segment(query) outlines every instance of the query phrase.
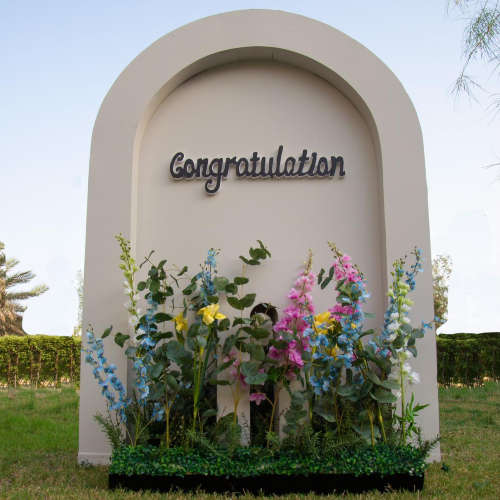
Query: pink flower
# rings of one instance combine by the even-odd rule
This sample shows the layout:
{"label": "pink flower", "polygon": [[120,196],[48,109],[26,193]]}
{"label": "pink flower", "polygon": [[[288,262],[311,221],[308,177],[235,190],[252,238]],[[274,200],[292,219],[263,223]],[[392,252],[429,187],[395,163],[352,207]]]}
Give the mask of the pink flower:
{"label": "pink flower", "polygon": [[268,357],[275,360],[281,360],[282,358],[282,354],[273,346],[271,346],[268,353]]}
{"label": "pink flower", "polygon": [[304,365],[304,363],[299,352],[298,352],[294,349],[288,349],[288,355],[290,363],[295,365],[300,368]]}
{"label": "pink flower", "polygon": [[292,381],[297,379],[297,375],[296,374],[293,370],[294,369],[290,369],[286,371],[285,378],[286,376],[287,380]]}
{"label": "pink flower", "polygon": [[293,287],[287,295],[288,298],[292,300],[295,300],[299,298],[300,296],[299,292],[294,288]]}
{"label": "pink flower", "polygon": [[263,393],[259,392],[255,392],[251,394],[249,398],[250,401],[254,401],[258,406],[263,401],[265,401],[266,397]]}

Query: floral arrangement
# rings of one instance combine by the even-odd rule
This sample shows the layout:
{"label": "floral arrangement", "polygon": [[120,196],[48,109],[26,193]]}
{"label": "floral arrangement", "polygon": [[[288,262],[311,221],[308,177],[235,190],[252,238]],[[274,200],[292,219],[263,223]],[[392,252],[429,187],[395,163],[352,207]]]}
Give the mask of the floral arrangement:
{"label": "floral arrangement", "polygon": [[[272,454],[289,452],[318,455],[319,443],[332,454],[354,447],[384,447],[404,448],[418,442],[424,459],[436,441],[424,441],[414,419],[426,406],[407,398],[408,388],[419,383],[421,377],[410,367],[411,359],[417,356],[416,342],[438,319],[412,328],[410,317],[412,302],[409,297],[416,285],[415,279],[422,270],[422,251],[416,248],[412,253],[414,259],[407,271],[405,258],[394,262],[383,325],[378,332],[364,329],[365,314],[362,309],[370,295],[365,277],[349,256],[329,242],[334,258],[328,272],[322,269],[316,277],[313,271],[313,252],[309,252],[304,267],[287,296],[289,303],[281,312],[281,319],[272,304],[262,304],[253,311],[257,294],[247,292],[252,267],[263,264],[271,258],[271,253],[261,241],[242,260],[241,274],[231,279],[219,276],[217,270],[218,250],[211,248],[198,273],[190,276],[188,267],[167,266],[167,260],[152,261],[153,251],[139,267],[132,256],[129,242],[120,235],[117,239],[121,249],[120,266],[124,274],[125,305],[134,334],[113,333],[110,326],[99,339],[89,327],[85,360],[91,367],[107,403],[107,415],[95,415],[116,450],[129,446],[158,447],[164,449],[204,450],[217,455],[231,456],[240,449],[243,433],[250,445]],[[117,367],[107,362],[103,340],[110,336],[122,348],[134,371],[133,389],[127,394],[116,373]],[[335,299],[331,308],[321,312],[316,311],[312,294],[316,285],[324,291],[333,282],[335,286]],[[229,386],[234,404],[229,410],[217,408],[217,390],[218,386]],[[249,421],[237,411],[244,396],[254,404]],[[278,412],[280,395],[288,392],[290,404]],[[147,268],[147,279],[138,282],[137,276],[141,268]],[[401,399],[400,412],[396,410],[397,398]],[[174,289],[182,291],[182,299],[175,295]],[[144,313],[138,305],[147,304]]]}

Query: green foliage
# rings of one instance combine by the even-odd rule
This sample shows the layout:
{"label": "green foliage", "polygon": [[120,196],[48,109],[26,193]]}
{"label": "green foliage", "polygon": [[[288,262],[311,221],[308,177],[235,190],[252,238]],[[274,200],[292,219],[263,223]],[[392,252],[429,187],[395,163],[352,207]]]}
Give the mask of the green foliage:
{"label": "green foliage", "polygon": [[94,419],[101,427],[112,447],[114,449],[124,445],[126,442],[125,437],[120,424],[115,421],[110,415],[104,416],[98,412],[94,417]]}
{"label": "green foliage", "polygon": [[0,385],[14,387],[19,385],[42,386],[59,386],[62,381],[69,382],[79,385],[80,377],[80,354],[81,342],[80,338],[72,337],[37,335],[23,336],[10,336],[0,337]]}
{"label": "green foliage", "polygon": [[438,379],[439,383],[448,387],[455,384],[461,384],[470,387],[483,384],[485,378],[500,381],[500,333],[468,334],[463,334],[437,336]]}
{"label": "green foliage", "polygon": [[17,335],[22,336],[26,335],[22,327],[22,315],[27,308],[21,303],[30,298],[38,296],[46,292],[49,288],[45,285],[39,285],[34,287],[30,290],[25,290],[21,291],[16,288],[19,285],[23,285],[27,284],[35,278],[35,274],[31,271],[14,272],[13,270],[20,262],[13,258],[7,259],[4,251],[5,245],[0,241],[0,336],[13,335]]}
{"label": "green foliage", "polygon": [[230,458],[225,452],[225,448],[219,448],[217,453],[199,448],[159,448],[151,446],[127,446],[115,449],[112,456],[109,473],[127,475],[138,474],[176,476],[183,477],[187,474],[199,474],[217,476],[245,477],[272,474],[280,475],[319,474],[375,474],[388,475],[402,473],[408,473],[421,476],[427,467],[419,449],[410,445],[395,447],[379,444],[374,447],[338,450],[337,454],[325,456],[319,448],[317,455],[302,454],[290,449],[281,449],[277,451],[251,447],[238,447]]}

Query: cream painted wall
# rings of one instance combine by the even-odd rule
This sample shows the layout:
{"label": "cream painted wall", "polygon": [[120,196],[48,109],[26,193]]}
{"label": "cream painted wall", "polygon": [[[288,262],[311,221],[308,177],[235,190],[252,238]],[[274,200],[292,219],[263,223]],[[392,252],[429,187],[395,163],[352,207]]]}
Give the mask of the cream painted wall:
{"label": "cream painted wall", "polygon": [[[181,266],[187,264],[196,273],[208,247],[222,248],[219,261],[231,275],[240,272],[239,257],[260,239],[268,246],[274,257],[257,269],[250,269],[250,275],[259,275],[248,287],[259,293],[264,301],[271,301],[281,307],[286,304],[285,297],[310,249],[315,252],[315,268],[328,268],[333,260],[327,241],[336,241],[345,252],[352,253],[368,278],[375,297],[370,300],[369,309],[378,313],[378,323],[382,322],[381,254],[376,162],[370,133],[358,111],[339,91],[315,75],[282,63],[262,61],[245,61],[206,71],[185,82],[164,100],[149,122],[142,141],[138,172],[137,256],[147,255],[154,248],[157,255]],[[181,150],[189,158],[250,157],[254,150],[268,157],[276,154],[279,145],[284,145],[284,155],[298,157],[304,148],[325,156],[344,155],[346,174],[345,178],[237,179],[233,167],[218,194],[210,196],[204,191],[205,180],[173,180],[169,173],[170,159]],[[335,294],[332,287],[315,294],[315,301],[321,311],[333,306]],[[224,311],[230,314],[235,311],[229,308]]]}

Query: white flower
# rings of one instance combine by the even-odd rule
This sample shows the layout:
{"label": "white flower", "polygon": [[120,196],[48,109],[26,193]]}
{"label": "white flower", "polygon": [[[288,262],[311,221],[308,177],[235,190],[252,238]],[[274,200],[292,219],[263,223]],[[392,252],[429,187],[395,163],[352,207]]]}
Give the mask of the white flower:
{"label": "white flower", "polygon": [[141,308],[137,308],[136,311],[137,316],[140,316],[141,312]]}
{"label": "white flower", "polygon": [[418,373],[414,372],[413,372],[408,375],[408,380],[411,386],[415,386],[419,384],[420,382],[420,376]]}
{"label": "white flower", "polygon": [[124,294],[131,295],[133,293],[131,289],[129,287],[125,287],[124,290]]}
{"label": "white flower", "polygon": [[409,305],[405,304],[404,303],[401,307],[402,310],[406,312],[407,312],[411,311],[411,307]]}
{"label": "white flower", "polygon": [[409,351],[408,351],[403,348],[399,348],[401,349],[396,349],[396,351],[398,354],[398,358],[402,361],[406,360],[404,359],[412,358],[413,356],[413,354]]}
{"label": "white flower", "polygon": [[129,287],[129,283],[126,279],[123,283],[124,287]]}
{"label": "white flower", "polygon": [[393,332],[397,331],[400,327],[401,325],[399,322],[395,321],[394,322],[389,324],[387,328],[389,331]]}
{"label": "white flower", "polygon": [[392,342],[397,338],[398,334],[396,333],[392,333],[392,334],[388,336],[389,343],[390,342]]}
{"label": "white flower", "polygon": [[130,325],[135,327],[139,322],[139,320],[137,316],[131,316],[129,319],[129,323]]}
{"label": "white flower", "polygon": [[391,314],[390,317],[391,320],[395,320],[399,319],[399,313],[397,312],[395,312]]}
{"label": "white flower", "polygon": [[140,299],[140,296],[137,294],[135,294],[132,299],[133,300],[136,302]]}
{"label": "white flower", "polygon": [[403,319],[403,323],[408,324],[412,323],[411,322],[410,317],[409,319],[406,315]]}
{"label": "white flower", "polygon": [[405,376],[411,372],[411,365],[410,367],[409,363],[404,363],[403,368],[402,366],[402,371]]}
{"label": "white flower", "polygon": [[399,370],[395,369],[388,375],[388,380],[399,382]]}
{"label": "white flower", "polygon": [[130,301],[125,302],[124,305],[127,310],[129,310],[133,308],[133,304],[132,301],[128,300]]}

